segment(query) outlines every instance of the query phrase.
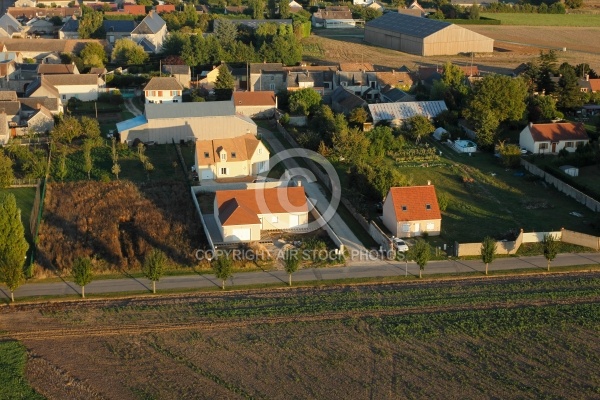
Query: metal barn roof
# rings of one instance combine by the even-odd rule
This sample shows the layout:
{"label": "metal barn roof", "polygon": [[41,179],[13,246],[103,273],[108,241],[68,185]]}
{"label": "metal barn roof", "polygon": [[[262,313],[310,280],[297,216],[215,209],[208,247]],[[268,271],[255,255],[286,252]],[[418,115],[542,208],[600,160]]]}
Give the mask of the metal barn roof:
{"label": "metal barn roof", "polygon": [[435,117],[447,109],[445,102],[442,100],[438,101],[424,101],[412,102],[394,103],[368,104],[369,110],[375,122],[386,120],[402,120],[410,118],[414,116],[421,115],[430,118]]}
{"label": "metal barn roof", "polygon": [[380,17],[367,22],[366,27],[370,27],[382,29],[407,35],[420,38],[425,38],[451,25],[450,23],[426,18],[417,17],[409,15],[401,14],[394,12],[388,12]]}

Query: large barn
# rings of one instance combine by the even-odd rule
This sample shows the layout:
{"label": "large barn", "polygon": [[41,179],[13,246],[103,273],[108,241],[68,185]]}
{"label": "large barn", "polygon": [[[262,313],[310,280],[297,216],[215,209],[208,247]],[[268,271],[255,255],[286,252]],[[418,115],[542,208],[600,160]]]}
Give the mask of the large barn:
{"label": "large barn", "polygon": [[453,24],[442,21],[390,12],[367,23],[365,27],[364,40],[369,43],[407,53],[424,56],[447,55],[476,52],[476,53],[493,52],[493,39]]}

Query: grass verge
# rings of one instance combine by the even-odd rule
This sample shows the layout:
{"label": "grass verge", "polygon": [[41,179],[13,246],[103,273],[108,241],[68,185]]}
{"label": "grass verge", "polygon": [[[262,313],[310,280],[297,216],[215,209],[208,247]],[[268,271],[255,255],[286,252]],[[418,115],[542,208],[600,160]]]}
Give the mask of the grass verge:
{"label": "grass verge", "polygon": [[45,398],[37,393],[34,389],[30,387],[25,378],[26,351],[23,345],[16,341],[9,340],[0,342],[0,398],[5,399],[26,399],[30,400],[43,399]]}

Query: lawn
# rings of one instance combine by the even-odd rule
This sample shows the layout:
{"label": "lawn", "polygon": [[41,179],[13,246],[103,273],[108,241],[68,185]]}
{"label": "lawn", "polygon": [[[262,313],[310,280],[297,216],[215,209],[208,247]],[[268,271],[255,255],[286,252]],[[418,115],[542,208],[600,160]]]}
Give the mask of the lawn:
{"label": "lawn", "polygon": [[0,398],[5,399],[26,399],[30,400],[43,399],[45,398],[38,394],[34,389],[30,387],[25,378],[26,349],[18,341],[0,341]]}
{"label": "lawn", "polygon": [[501,20],[501,25],[546,26],[558,26],[581,27],[600,27],[600,15],[590,14],[548,14],[526,13],[481,13],[482,17],[497,19]]}

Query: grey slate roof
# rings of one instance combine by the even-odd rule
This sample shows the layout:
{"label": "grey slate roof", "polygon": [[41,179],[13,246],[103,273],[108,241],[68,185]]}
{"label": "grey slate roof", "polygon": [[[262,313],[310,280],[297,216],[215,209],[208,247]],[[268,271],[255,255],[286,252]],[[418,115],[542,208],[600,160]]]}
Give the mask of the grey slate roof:
{"label": "grey slate roof", "polygon": [[145,104],[145,114],[148,120],[153,119],[176,118],[202,117],[221,116],[229,116],[236,115],[234,104],[230,101],[217,101],[213,102],[191,103],[181,103]]}
{"label": "grey slate roof", "polygon": [[438,20],[416,17],[409,15],[401,14],[394,12],[388,12],[380,17],[372,20],[366,23],[366,27],[371,27],[386,30],[419,38],[425,38],[441,30],[446,28],[452,24]]}
{"label": "grey slate roof", "polygon": [[250,64],[250,74],[268,73],[279,72],[283,72],[283,65],[280,63],[254,63]]}
{"label": "grey slate roof", "polygon": [[[45,78],[42,82],[42,78],[38,78],[28,85],[25,91],[25,96],[28,97],[41,87],[43,87],[50,92],[51,92],[54,97],[59,98],[60,95],[57,89],[52,85],[47,82]],[[73,74],[69,76],[74,76]]]}
{"label": "grey slate roof", "polygon": [[145,52],[155,52],[156,48],[150,41],[145,38],[144,38],[138,43],[136,44],[141,45]]}
{"label": "grey slate roof", "polygon": [[409,95],[405,92],[397,88],[391,88],[391,89],[384,92],[383,95],[392,102],[396,102],[404,98]]}
{"label": "grey slate roof", "polygon": [[43,78],[48,84],[56,86],[57,85],[61,86],[76,85],[98,85],[98,76],[94,74],[56,74],[54,75],[44,75]]}
{"label": "grey slate roof", "polygon": [[160,31],[166,24],[164,20],[155,12],[151,11],[142,21],[132,32],[132,34],[154,34]]}
{"label": "grey slate roof", "polygon": [[79,24],[79,20],[77,19],[69,18],[67,21],[59,31],[73,33],[78,32]]}
{"label": "grey slate roof", "polygon": [[107,33],[112,32],[118,32],[129,33],[134,30],[136,26],[136,22],[131,20],[103,20],[103,28]]}
{"label": "grey slate roof", "polygon": [[20,98],[18,99],[21,104],[22,111],[29,111],[38,109],[38,104],[53,112],[58,112],[60,104],[58,98],[38,97],[30,97],[26,98]]}
{"label": "grey slate roof", "polygon": [[172,74],[190,74],[190,67],[187,65],[163,65],[162,67],[164,72],[166,72]]}
{"label": "grey slate roof", "polygon": [[332,92],[331,96],[332,102],[337,103],[345,109],[349,111],[355,108],[360,107],[366,104],[365,100],[360,97],[353,94],[348,91],[341,86],[339,86]]}

